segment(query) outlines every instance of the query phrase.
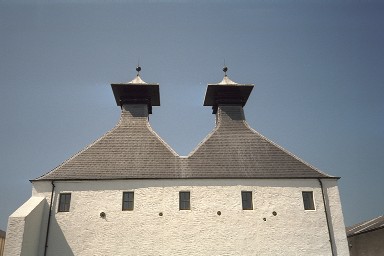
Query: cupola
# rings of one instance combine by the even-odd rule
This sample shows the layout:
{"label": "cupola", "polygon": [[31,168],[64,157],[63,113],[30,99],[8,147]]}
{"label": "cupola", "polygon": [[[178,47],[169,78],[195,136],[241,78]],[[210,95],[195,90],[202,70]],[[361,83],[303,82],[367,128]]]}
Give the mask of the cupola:
{"label": "cupola", "polygon": [[153,83],[147,83],[142,80],[140,76],[141,67],[139,65],[136,69],[137,73],[136,77],[132,81],[128,82],[118,83],[112,83],[111,85],[117,105],[123,108],[123,105],[128,104],[130,105],[135,104],[146,104],[148,108],[148,113],[152,115],[152,106],[160,106],[159,84]]}
{"label": "cupola", "polygon": [[207,90],[205,95],[204,106],[212,106],[213,114],[216,114],[219,105],[239,105],[242,107],[244,107],[254,86],[253,84],[239,84],[231,80],[227,75],[228,68],[225,65],[223,69],[224,73],[224,78],[220,83],[216,84],[208,84]]}

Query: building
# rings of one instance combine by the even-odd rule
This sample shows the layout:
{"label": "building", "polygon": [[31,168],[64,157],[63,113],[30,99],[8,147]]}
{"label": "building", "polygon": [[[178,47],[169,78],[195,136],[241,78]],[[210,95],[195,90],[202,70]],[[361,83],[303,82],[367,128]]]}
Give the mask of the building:
{"label": "building", "polygon": [[205,255],[349,255],[337,183],[338,178],[324,173],[311,166],[250,128],[245,119],[243,108],[253,88],[252,84],[239,84],[229,80],[224,67],[225,77],[220,83],[208,85],[203,106],[211,106],[216,117],[216,128],[187,156],[180,156],[156,134],[149,124],[148,118],[153,106],[160,106],[159,85],[146,83],[141,79],[138,66],[136,78],[127,83],[111,84],[117,105],[121,108],[121,118],[115,127],[100,138],[51,171],[31,181],[32,185],[32,197],[9,217],[6,255]]}
{"label": "building", "polygon": [[0,256],[3,256],[4,249],[5,243],[6,235],[5,231],[1,230],[0,231]]}
{"label": "building", "polygon": [[351,256],[369,256],[384,255],[384,216],[379,216],[379,217],[357,224],[347,228],[346,230],[350,253]]}

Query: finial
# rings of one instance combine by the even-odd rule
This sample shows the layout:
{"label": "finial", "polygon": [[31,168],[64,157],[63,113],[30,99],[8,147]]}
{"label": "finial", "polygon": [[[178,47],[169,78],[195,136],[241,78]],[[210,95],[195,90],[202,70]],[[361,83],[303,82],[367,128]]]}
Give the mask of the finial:
{"label": "finial", "polygon": [[138,77],[141,70],[141,67],[139,65],[136,67],[137,75]]}
{"label": "finial", "polygon": [[227,66],[225,66],[224,65],[223,70],[225,74],[225,77],[227,77],[227,74],[226,73],[228,70]]}

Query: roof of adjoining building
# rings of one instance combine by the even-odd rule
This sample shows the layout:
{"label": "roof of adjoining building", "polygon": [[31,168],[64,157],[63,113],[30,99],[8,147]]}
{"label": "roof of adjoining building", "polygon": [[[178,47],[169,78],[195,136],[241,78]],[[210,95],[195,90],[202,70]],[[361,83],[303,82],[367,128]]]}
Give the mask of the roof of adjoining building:
{"label": "roof of adjoining building", "polygon": [[374,231],[379,229],[383,229],[384,227],[384,215],[377,217],[352,226],[346,228],[347,236],[348,237],[350,237],[366,233]]}
{"label": "roof of adjoining building", "polygon": [[6,232],[2,230],[0,230],[0,236],[1,238],[5,238],[6,236]]}
{"label": "roof of adjoining building", "polygon": [[[248,98],[250,91],[244,96],[241,92],[236,96],[220,95],[220,88],[216,88],[217,95],[207,93],[208,97],[221,97],[221,105],[217,105],[217,98],[211,98],[206,101],[216,105],[217,126],[187,157],[181,157],[156,134],[150,126],[148,120],[148,109],[141,99],[141,103],[124,105],[119,123],[110,131],[90,145],[51,171],[34,180],[88,180],[111,179],[168,179],[193,178],[337,178],[323,173],[269,140],[248,126],[245,120],[242,106],[246,103],[244,97]],[[248,85],[236,84],[226,76],[225,86],[222,82],[218,84],[227,87],[228,82],[239,87]],[[128,84],[137,85],[139,83],[125,83],[121,90],[134,90]],[[116,98],[116,102],[122,102],[121,98]],[[239,100],[238,104],[232,104],[235,100]],[[147,83],[140,83],[141,86],[147,86]],[[126,96],[127,91],[123,91]],[[227,104],[229,100],[231,104]]]}

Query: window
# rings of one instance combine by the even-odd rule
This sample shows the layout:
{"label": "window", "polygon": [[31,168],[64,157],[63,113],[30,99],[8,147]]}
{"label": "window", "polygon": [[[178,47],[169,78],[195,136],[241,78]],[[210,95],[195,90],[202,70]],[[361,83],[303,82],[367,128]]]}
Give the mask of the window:
{"label": "window", "polygon": [[242,206],[243,210],[253,210],[252,193],[252,191],[243,191],[241,192],[242,200]]}
{"label": "window", "polygon": [[313,197],[313,192],[311,191],[303,191],[302,194],[303,198],[304,208],[306,210],[315,210],[314,202]]}
{"label": "window", "polygon": [[179,210],[190,210],[190,192],[188,191],[180,191],[179,194]]}
{"label": "window", "polygon": [[132,211],[134,208],[134,192],[130,191],[132,192],[123,192],[123,199],[122,210],[125,211]]}
{"label": "window", "polygon": [[70,206],[71,197],[71,193],[60,193],[59,201],[59,205],[58,212],[69,212]]}

